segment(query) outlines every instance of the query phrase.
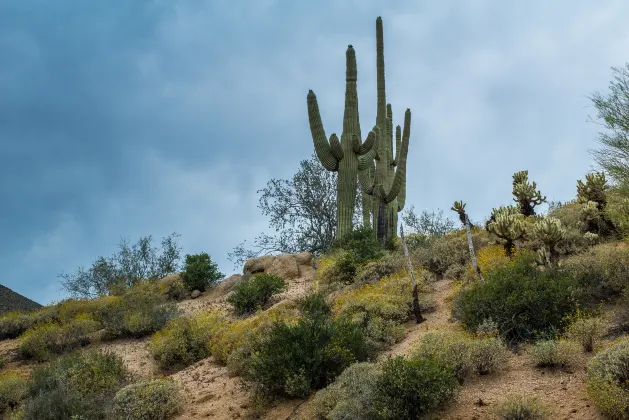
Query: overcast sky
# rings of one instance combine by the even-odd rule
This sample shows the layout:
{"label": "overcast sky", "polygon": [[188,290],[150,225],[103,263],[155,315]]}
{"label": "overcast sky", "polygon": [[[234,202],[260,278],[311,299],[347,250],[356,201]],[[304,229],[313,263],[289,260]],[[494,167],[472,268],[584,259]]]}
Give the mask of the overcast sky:
{"label": "overcast sky", "polygon": [[587,96],[608,86],[612,67],[629,62],[629,3],[625,0],[586,2],[540,0],[524,2],[485,1],[251,0],[55,1],[3,0],[0,4],[0,218],[2,284],[43,304],[63,297],[56,274],[89,265],[96,257],[112,255],[121,236],[134,241],[150,233],[158,240],[172,232],[180,233],[184,253],[208,252],[226,274],[234,272],[226,254],[243,239],[252,239],[267,227],[267,220],[258,213],[256,192],[271,178],[289,178],[313,151],[307,116],[306,95],[310,88],[317,94],[326,132],[341,132],[344,94],[345,49],[352,43],[357,53],[360,114],[364,133],[375,123],[375,18],[383,16],[388,101],[393,104],[394,123],[401,123],[404,110],[411,107],[413,118],[408,163],[408,203],[422,209],[448,209],[454,200],[465,200],[472,218],[481,221],[495,207],[511,202],[511,174],[526,168],[548,199],[569,200],[576,194],[576,180],[593,167],[587,150],[594,147],[598,126],[587,119],[596,114]]}

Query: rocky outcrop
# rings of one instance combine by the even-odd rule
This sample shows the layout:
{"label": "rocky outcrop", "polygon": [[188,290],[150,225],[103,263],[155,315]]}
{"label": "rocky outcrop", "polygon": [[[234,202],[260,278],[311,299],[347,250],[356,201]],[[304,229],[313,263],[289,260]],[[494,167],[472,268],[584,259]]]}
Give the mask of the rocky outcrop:
{"label": "rocky outcrop", "polygon": [[270,255],[254,258],[247,260],[244,265],[243,272],[250,275],[260,273],[266,273],[275,275],[285,280],[289,280],[306,277],[312,277],[314,269],[312,268],[313,257],[312,253],[306,252],[295,254],[283,254],[274,256]]}

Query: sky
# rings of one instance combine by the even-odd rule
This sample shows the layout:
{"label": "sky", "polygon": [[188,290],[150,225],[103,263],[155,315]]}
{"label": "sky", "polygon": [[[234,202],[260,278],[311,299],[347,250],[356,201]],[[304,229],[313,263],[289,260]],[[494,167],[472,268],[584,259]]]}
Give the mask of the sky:
{"label": "sky", "polygon": [[74,0],[4,0],[0,2],[0,162],[0,265],[3,269],[2,284],[44,305],[65,296],[56,275],[89,266],[97,257],[113,255],[122,236],[134,242],[142,236],[153,235],[157,246],[161,238],[177,231],[184,253],[208,252],[224,274],[236,272],[226,254],[238,244],[267,230],[268,222],[257,207],[258,191],[272,178],[289,178],[313,151],[305,97],[311,88],[317,95],[326,133],[341,132],[344,98],[345,50],[352,43],[357,55],[359,108],[363,133],[376,124],[375,18],[383,17],[388,101],[393,104],[394,124],[402,124],[404,109],[410,108],[413,114],[408,161],[407,203],[418,210],[449,209],[454,200],[464,200],[472,220],[484,220],[494,207],[511,203],[511,174],[524,168],[549,200],[570,200],[576,195],[576,180],[595,167],[589,153],[600,129],[589,95],[608,86],[612,68],[629,62],[629,2],[623,0],[588,2],[534,0],[526,2],[444,0],[440,1],[324,0],[313,2],[286,0],[139,0],[90,2]]}

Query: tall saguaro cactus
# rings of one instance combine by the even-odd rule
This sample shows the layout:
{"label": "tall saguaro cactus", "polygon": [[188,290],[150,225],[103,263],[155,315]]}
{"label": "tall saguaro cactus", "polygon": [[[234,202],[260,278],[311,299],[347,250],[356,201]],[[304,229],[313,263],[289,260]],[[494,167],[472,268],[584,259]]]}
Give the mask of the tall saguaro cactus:
{"label": "tall saguaro cactus", "polygon": [[[393,134],[391,105],[386,103],[386,94],[384,60],[384,48],[382,18],[378,17],[376,21],[377,79],[377,107],[376,126],[381,130],[376,142],[375,164],[370,164],[360,172],[359,176],[364,200],[365,194],[372,197],[372,203],[373,226],[379,240],[383,243],[397,235],[397,213],[404,208],[406,194],[406,166],[410,134],[411,114],[410,109],[406,109],[403,132],[399,126],[396,129],[396,149],[394,155],[393,146]],[[363,205],[367,204],[365,199]]]}
{"label": "tall saguaro cactus", "polygon": [[343,130],[340,141],[334,132],[328,140],[325,133],[318,106],[316,95],[311,89],[307,96],[308,112],[311,131],[316,153],[322,164],[327,170],[338,171],[337,186],[337,237],[342,237],[352,229],[352,221],[355,205],[359,169],[366,169],[375,156],[376,151],[374,146],[377,141],[377,129],[370,132],[364,143],[361,142],[361,134],[358,108],[356,55],[353,47],[349,44],[346,54],[346,85]]}

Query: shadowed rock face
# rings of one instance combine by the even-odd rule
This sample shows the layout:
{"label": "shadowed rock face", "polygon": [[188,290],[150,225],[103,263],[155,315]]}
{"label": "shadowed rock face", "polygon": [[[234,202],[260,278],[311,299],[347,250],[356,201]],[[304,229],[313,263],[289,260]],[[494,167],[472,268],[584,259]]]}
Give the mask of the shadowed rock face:
{"label": "shadowed rock face", "polygon": [[21,295],[2,285],[0,285],[0,315],[10,311],[19,310],[31,310],[39,308],[43,306]]}

